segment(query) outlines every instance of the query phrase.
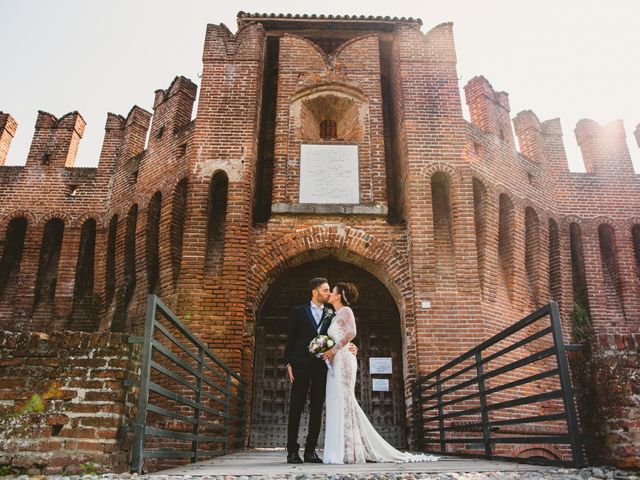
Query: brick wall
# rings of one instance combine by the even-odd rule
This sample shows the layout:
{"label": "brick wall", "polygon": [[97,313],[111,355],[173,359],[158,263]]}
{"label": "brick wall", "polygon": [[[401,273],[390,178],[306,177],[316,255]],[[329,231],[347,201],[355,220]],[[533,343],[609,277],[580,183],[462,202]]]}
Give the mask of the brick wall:
{"label": "brick wall", "polygon": [[136,374],[138,350],[126,344],[123,335],[105,332],[94,333],[62,331],[48,334],[40,333],[0,331],[0,465],[9,465],[16,471],[32,474],[82,473],[82,468],[93,462],[97,470],[124,471],[128,468],[130,438],[125,429],[133,423],[132,411],[136,399],[122,381]]}
{"label": "brick wall", "polygon": [[572,360],[572,369],[577,385],[585,391],[579,398],[580,415],[587,438],[586,448],[589,461],[596,464],[612,464],[620,468],[631,469],[640,469],[640,334],[604,334],[591,337],[587,353],[574,353]]}

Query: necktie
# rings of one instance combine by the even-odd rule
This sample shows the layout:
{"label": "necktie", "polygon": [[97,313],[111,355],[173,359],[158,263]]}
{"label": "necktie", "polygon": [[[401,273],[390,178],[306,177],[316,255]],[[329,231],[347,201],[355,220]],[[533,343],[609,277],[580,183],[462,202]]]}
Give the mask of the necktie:
{"label": "necktie", "polygon": [[314,315],[315,321],[316,319],[316,323],[318,326],[320,322],[322,317],[323,308],[322,307],[318,307],[314,306],[312,308]]}

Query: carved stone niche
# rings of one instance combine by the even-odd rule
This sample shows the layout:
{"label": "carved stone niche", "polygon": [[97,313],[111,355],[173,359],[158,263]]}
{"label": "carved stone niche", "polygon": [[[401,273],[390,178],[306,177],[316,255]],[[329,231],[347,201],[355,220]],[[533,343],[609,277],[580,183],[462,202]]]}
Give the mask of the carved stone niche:
{"label": "carved stone niche", "polygon": [[321,143],[326,141],[331,142],[359,143],[365,139],[365,127],[368,116],[368,103],[365,97],[356,90],[344,86],[334,85],[324,85],[305,90],[292,98],[291,111],[295,127],[297,140],[304,142]]}

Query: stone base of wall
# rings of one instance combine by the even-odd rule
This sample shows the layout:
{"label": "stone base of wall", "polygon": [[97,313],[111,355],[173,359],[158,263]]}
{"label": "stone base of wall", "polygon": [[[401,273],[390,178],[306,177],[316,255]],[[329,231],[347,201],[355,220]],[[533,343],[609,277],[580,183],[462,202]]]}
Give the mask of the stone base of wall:
{"label": "stone base of wall", "polygon": [[17,332],[0,331],[0,465],[19,473],[70,474],[97,471],[128,471],[131,436],[127,431],[134,419],[135,397],[130,388],[124,386],[124,380],[137,376],[140,351],[139,347],[126,344],[124,335],[104,332],[91,333],[66,331],[49,334],[30,332]]}
{"label": "stone base of wall", "polygon": [[578,404],[583,431],[585,435],[587,457],[590,464],[605,464],[627,469],[640,469],[640,334],[619,335],[601,334],[590,338],[587,352],[582,353],[572,352],[571,361],[572,370],[577,387],[585,390],[585,394],[578,396]]}

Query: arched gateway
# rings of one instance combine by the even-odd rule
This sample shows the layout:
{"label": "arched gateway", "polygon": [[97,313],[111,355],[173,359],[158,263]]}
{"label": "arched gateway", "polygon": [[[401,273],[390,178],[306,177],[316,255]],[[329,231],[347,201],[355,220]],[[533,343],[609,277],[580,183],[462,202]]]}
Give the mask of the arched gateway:
{"label": "arched gateway", "polygon": [[[402,331],[399,312],[395,302],[387,288],[372,274],[352,263],[337,259],[334,255],[328,254],[324,258],[310,261],[290,268],[282,273],[271,285],[256,316],[256,329],[252,421],[250,445],[256,447],[272,447],[285,445],[286,437],[290,386],[283,360],[288,315],[291,307],[309,301],[307,282],[316,275],[326,277],[331,285],[338,281],[349,281],[357,285],[360,293],[358,304],[354,306],[358,330],[358,335],[354,341],[358,346],[359,368],[356,389],[356,394],[363,409],[379,432],[394,445],[403,448],[406,444],[404,380],[403,376]],[[383,363],[391,361],[391,373],[372,374],[369,363],[371,358],[384,358]],[[300,429],[300,445],[304,444],[308,419],[305,408]],[[321,432],[320,447],[324,440]]]}

